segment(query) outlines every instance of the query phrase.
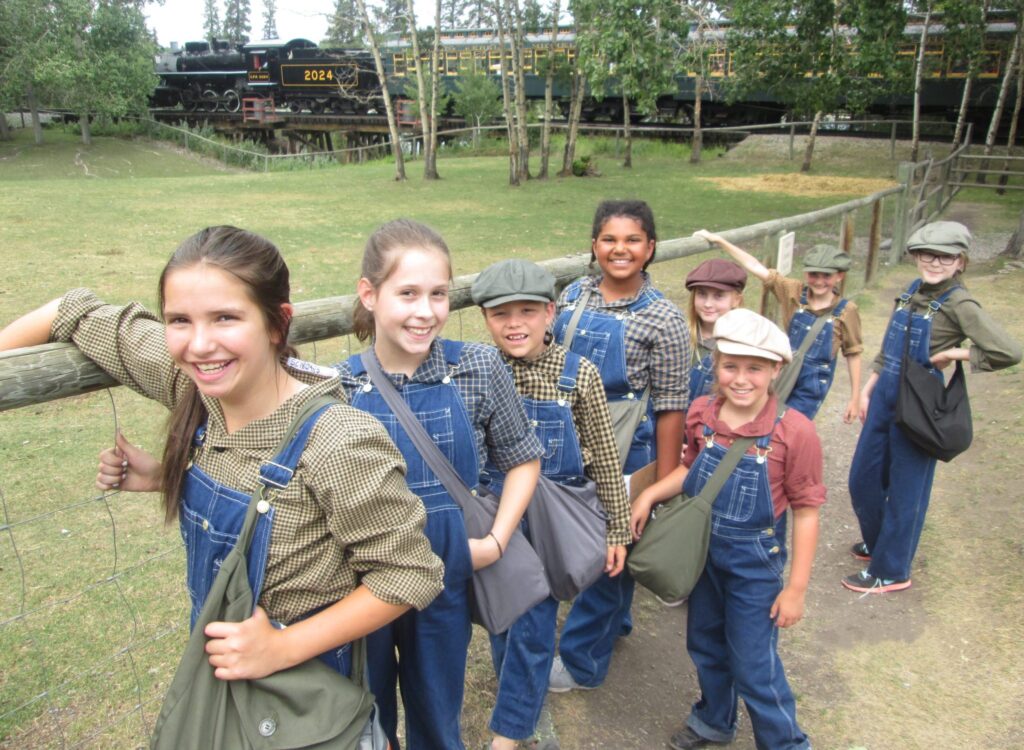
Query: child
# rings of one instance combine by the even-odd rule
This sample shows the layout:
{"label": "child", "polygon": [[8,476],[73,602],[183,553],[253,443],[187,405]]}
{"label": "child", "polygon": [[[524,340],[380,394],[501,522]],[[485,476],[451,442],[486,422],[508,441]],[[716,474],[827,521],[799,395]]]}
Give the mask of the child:
{"label": "child", "polygon": [[[136,304],[121,307],[105,304],[85,289],[74,290],[0,331],[0,349],[69,340],[116,380],[172,409],[162,467],[150,457],[136,466],[132,459],[142,454],[120,439],[122,461],[101,471],[101,488],[162,489],[166,520],[179,519],[187,553],[187,577],[194,623],[222,559],[232,547],[262,472],[273,472],[274,449],[304,405],[322,395],[339,395],[339,379],[305,362],[288,359],[287,335],[292,315],[288,269],[275,246],[258,236],[230,226],[206,228],[185,241],[175,252],[159,278],[160,318]],[[423,504],[404,486],[402,459],[378,423],[340,403],[325,410],[312,425],[293,474],[285,473],[258,521],[247,563],[257,606],[252,616],[240,623],[215,622],[207,626],[209,660],[218,679],[257,679],[317,656],[340,671],[348,672],[348,645],[414,607],[424,608],[441,589],[442,568],[423,534]]]}
{"label": "child", "polygon": [[[630,525],[638,539],[654,505],[683,491],[691,497],[699,493],[735,439],[748,436],[758,438],[717,495],[712,508],[712,528],[706,567],[690,595],[687,616],[687,650],[697,669],[701,692],[683,728],[670,737],[669,746],[679,750],[729,743],[735,738],[738,696],[743,698],[750,716],[757,748],[810,748],[809,741],[796,724],[795,703],[776,650],[778,628],[792,626],[801,619],[818,535],[819,507],[825,500],[821,446],[812,423],[794,408],[779,412],[770,384],[792,353],[786,337],[778,327],[752,311],[740,308],[727,313],[714,324],[716,393],[698,399],[689,410],[686,429],[687,445],[682,466],[641,493],[633,502]],[[793,511],[793,558],[788,585],[782,585],[786,556],[786,507]]]}
{"label": "child", "polygon": [[[626,455],[619,455],[625,476],[656,459],[659,478],[677,468],[681,452],[691,350],[688,331],[682,312],[652,285],[646,270],[655,255],[656,231],[652,211],[644,201],[604,201],[598,206],[593,223],[591,257],[601,269],[599,274],[584,277],[567,286],[559,299],[554,338],[571,351],[589,359],[599,369],[615,424],[615,411],[627,405],[649,403],[644,414],[640,415]],[[632,629],[629,614],[635,585],[627,569],[616,577],[605,575],[576,599],[566,621],[551,675],[549,690],[555,692],[600,686],[607,673],[615,640]],[[566,341],[572,326],[571,342]]]}
{"label": "child", "polygon": [[381,721],[393,747],[398,750],[396,682],[400,683],[406,720],[406,741],[411,748],[462,748],[460,721],[470,632],[470,581],[474,570],[494,563],[504,551],[535,489],[542,452],[504,362],[492,346],[443,340],[438,337],[449,313],[450,256],[445,242],[433,229],[403,218],[383,225],[369,238],[364,254],[353,321],[354,332],[362,341],[372,337],[372,353],[469,488],[479,485],[482,468],[488,461],[507,474],[498,511],[490,533],[481,539],[468,539],[461,509],[422,459],[376,388],[372,386],[358,354],[337,365],[351,404],[382,421],[408,463],[407,483],[421,498],[427,510],[426,534],[435,552],[444,560],[444,592],[423,612],[413,612],[367,638],[370,684],[381,711]]}
{"label": "child", "polygon": [[[879,593],[909,589],[911,566],[924,524],[936,462],[912,444],[893,420],[900,378],[906,331],[911,330],[910,356],[925,365],[931,366],[936,377],[955,360],[970,362],[972,371],[992,371],[1008,367],[1021,361],[1021,348],[985,313],[963,285],[961,275],[966,268],[971,236],[964,224],[942,221],[925,225],[908,238],[908,251],[914,258],[920,275],[899,298],[889,323],[881,349],[861,395],[860,418],[864,423],[850,467],[849,486],[852,503],[863,538],[850,549],[855,558],[870,562],[867,568],[842,580],[843,586],[857,592]],[[972,339],[969,349],[961,346],[966,337]]]}
{"label": "child", "polygon": [[716,321],[727,312],[742,305],[747,275],[743,269],[733,262],[715,258],[707,260],[698,265],[686,278],[685,284],[690,293],[689,299],[688,320],[693,351],[692,364],[689,377],[689,404],[693,403],[698,397],[710,393],[713,385],[712,353],[714,349],[713,327]]}
{"label": "child", "polygon": [[796,383],[786,403],[813,420],[831,387],[835,371],[837,354],[841,348],[847,364],[851,385],[851,397],[844,411],[843,420],[848,424],[855,420],[859,406],[862,343],[860,318],[856,305],[841,296],[838,289],[851,263],[849,256],[831,245],[817,245],[804,255],[804,282],[787,278],[774,269],[768,269],[754,257],[718,235],[700,229],[695,235],[722,248],[750,273],[758,277],[779,301],[784,325],[794,352],[798,349],[817,318],[828,315],[829,319],[807,351]]}
{"label": "child", "polygon": [[[612,577],[622,573],[629,536],[629,507],[603,386],[596,366],[551,341],[550,327],[555,317],[555,279],[548,271],[531,262],[515,259],[498,262],[484,270],[472,285],[472,300],[481,307],[487,327],[512,371],[517,389],[545,450],[540,472],[556,481],[570,482],[586,475],[593,479],[608,517],[606,573]],[[495,732],[491,750],[514,750],[517,740],[525,740],[536,733],[555,650],[557,602],[551,597],[520,618],[507,633],[491,637],[492,654],[498,679],[497,699],[489,728]]]}

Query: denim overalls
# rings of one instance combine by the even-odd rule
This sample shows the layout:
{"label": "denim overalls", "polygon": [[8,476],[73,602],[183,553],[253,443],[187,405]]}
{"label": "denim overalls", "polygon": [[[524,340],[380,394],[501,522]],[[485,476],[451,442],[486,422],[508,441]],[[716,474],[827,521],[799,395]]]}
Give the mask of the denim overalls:
{"label": "denim overalls", "polygon": [[[786,515],[775,516],[768,470],[771,433],[756,440],[754,454],[745,454],[716,497],[712,509],[712,528],[706,566],[689,598],[687,618],[687,650],[696,667],[702,696],[693,706],[686,723],[703,738],[717,742],[730,742],[735,738],[738,697],[743,698],[752,722],[757,749],[766,750],[809,748],[809,742],[796,723],[794,700],[777,653],[778,630],[768,614],[783,585],[783,571],[786,560]],[[714,434],[706,424],[703,433],[706,447],[698,454],[682,486],[688,496],[697,496],[728,450],[714,441]]]}
{"label": "denim overalls", "polygon": [[[551,596],[518,619],[506,633],[490,636],[493,663],[498,680],[495,708],[491,716],[490,728],[494,733],[513,739],[523,740],[532,736],[536,729],[547,691],[549,676],[554,656],[558,602]],[[558,391],[566,395],[554,402],[522,397],[530,422],[545,451],[541,461],[541,474],[563,484],[578,481],[584,476],[582,453],[573,420],[569,396],[575,390],[581,357],[567,351],[563,369],[558,382]],[[500,491],[501,474],[488,463],[487,473],[496,479],[490,485],[496,492]],[[522,523],[528,538],[529,530],[524,516]]]}
{"label": "denim overalls", "polygon": [[692,404],[699,396],[710,394],[714,379],[712,350],[699,343],[694,348],[691,368],[689,378],[689,404]]}
{"label": "denim overalls", "polygon": [[[827,313],[828,319],[815,340],[806,351],[800,373],[786,404],[813,420],[828,393],[833,381],[836,367],[836,359],[832,353],[835,320],[841,315],[848,302],[844,297]],[[807,309],[807,288],[804,286],[800,301],[801,306],[795,313],[789,324],[788,333],[790,343],[794,352],[798,349],[818,317]]]}
{"label": "denim overalls", "polygon": [[[411,611],[367,637],[370,688],[377,700],[382,725],[394,750],[398,750],[396,681],[400,686],[405,713],[407,746],[414,750],[463,748],[460,727],[467,655],[471,635],[469,589],[473,569],[462,511],[426,464],[378,391],[370,383],[358,354],[347,360],[353,377],[365,378],[365,384],[351,395],[351,405],[379,419],[407,462],[406,483],[422,499],[427,517],[424,531],[434,552],[444,561],[444,590],[424,611]],[[432,383],[410,382],[398,389],[418,420],[470,488],[479,485],[478,455],[472,425],[452,375],[457,368],[463,342],[444,340],[444,352],[449,371],[440,381]]]}
{"label": "denim overalls", "polygon": [[944,375],[930,366],[930,339],[932,319],[957,286],[952,287],[930,303],[927,312],[911,313],[910,300],[922,282],[917,278],[901,296],[887,328],[883,345],[883,369],[871,394],[868,411],[852,460],[849,476],[849,487],[853,509],[858,519],[863,539],[871,554],[869,573],[881,579],[909,580],[912,561],[922,532],[937,461],[921,451],[909,441],[894,421],[906,331],[910,330],[909,356],[929,368],[940,381]]}
{"label": "denim overalls", "polygon": [[[237,541],[251,498],[248,494],[216,482],[190,461],[182,490],[179,519],[187,557],[187,582],[192,606],[190,628],[194,625],[221,565]],[[283,489],[290,482],[313,427],[329,405],[314,412],[299,429],[285,448],[271,460],[261,463],[259,481],[269,488]],[[247,557],[248,576],[254,602],[259,600],[265,576],[271,532],[275,510],[273,503],[266,503],[265,509],[258,506],[258,517]],[[320,655],[320,659],[343,674],[348,675],[350,670],[350,644],[345,645]],[[206,425],[197,428],[193,441],[193,455],[201,449],[206,435]]]}
{"label": "denim overalls", "polygon": [[[630,609],[634,593],[634,580],[626,568],[616,578],[605,574],[575,600],[564,625],[559,645],[559,655],[575,681],[583,687],[597,687],[606,678],[615,640],[631,631]],[[649,288],[629,305],[612,312],[587,308],[582,314],[571,342],[571,351],[587,358],[599,369],[608,401],[641,398],[643,393],[632,388],[627,379],[625,344],[626,320],[664,296],[659,291]],[[623,472],[628,475],[654,460],[656,455],[653,399],[636,431]],[[555,323],[555,338],[561,344],[582,289],[578,281],[567,289],[566,301],[570,304],[559,315]]]}

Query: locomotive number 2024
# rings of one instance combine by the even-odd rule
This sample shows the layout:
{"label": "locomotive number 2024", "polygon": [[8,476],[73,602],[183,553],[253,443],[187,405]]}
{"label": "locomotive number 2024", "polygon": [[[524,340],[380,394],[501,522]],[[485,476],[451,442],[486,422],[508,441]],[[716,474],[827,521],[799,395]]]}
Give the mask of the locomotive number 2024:
{"label": "locomotive number 2024", "polygon": [[330,81],[334,80],[333,72],[329,69],[308,69],[303,71],[303,80],[307,82]]}

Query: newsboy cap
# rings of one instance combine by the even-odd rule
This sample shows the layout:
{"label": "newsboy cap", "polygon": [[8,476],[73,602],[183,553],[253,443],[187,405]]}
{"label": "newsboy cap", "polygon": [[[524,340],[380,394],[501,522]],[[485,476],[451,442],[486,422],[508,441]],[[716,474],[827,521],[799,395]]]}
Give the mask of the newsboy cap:
{"label": "newsboy cap", "polygon": [[967,255],[969,250],[972,237],[970,232],[966,226],[958,222],[946,221],[938,221],[924,225],[909,237],[907,243],[907,251],[913,253],[921,250],[950,255]]}
{"label": "newsboy cap", "polygon": [[719,258],[714,258],[702,262],[687,275],[685,285],[688,290],[698,286],[709,287],[729,291],[742,291],[745,287],[747,275],[744,269],[734,262]]}
{"label": "newsboy cap", "polygon": [[851,265],[851,259],[849,255],[838,248],[827,244],[820,244],[813,246],[803,257],[803,268],[805,272],[813,272],[834,273],[847,271]]}
{"label": "newsboy cap", "polygon": [[486,308],[494,307],[508,302],[522,300],[545,302],[555,301],[555,278],[551,273],[535,263],[520,259],[508,259],[493,264],[480,273],[471,288],[471,295],[474,303]]}
{"label": "newsboy cap", "polygon": [[716,348],[721,352],[727,354],[758,357],[776,361],[792,361],[792,350],[787,336],[779,327],[764,317],[746,308],[736,308],[722,315],[714,324],[713,335],[716,341]]}

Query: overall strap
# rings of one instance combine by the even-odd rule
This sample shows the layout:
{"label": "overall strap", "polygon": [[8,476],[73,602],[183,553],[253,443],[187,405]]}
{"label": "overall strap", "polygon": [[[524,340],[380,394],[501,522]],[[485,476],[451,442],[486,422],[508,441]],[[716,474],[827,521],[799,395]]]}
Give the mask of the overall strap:
{"label": "overall strap", "polygon": [[557,385],[558,391],[570,394],[575,390],[577,383],[580,364],[582,357],[570,351],[566,351],[565,361]]}
{"label": "overall strap", "polygon": [[897,303],[897,309],[902,309],[908,305],[913,295],[920,287],[922,283],[922,279],[918,278],[913,281],[904,292],[899,295]]}
{"label": "overall strap", "polygon": [[[709,507],[713,504],[723,486],[746,452],[755,442],[760,446],[761,441],[766,439],[770,440],[772,433],[787,409],[786,405],[778,399],[776,418],[772,430],[766,435],[759,438],[749,437],[737,438],[731,445],[725,455],[699,493],[697,497]],[[705,423],[705,440],[709,439],[708,435],[709,429]],[[713,439],[714,433],[709,435]]]}
{"label": "overall strap", "polygon": [[446,362],[449,366],[454,366],[458,364],[460,359],[462,350],[464,345],[463,341],[447,339],[442,339],[442,343]]}
{"label": "overall strap", "polygon": [[410,408],[384,372],[372,351],[364,351],[360,356],[372,383],[376,387],[412,442],[417,451],[453,499],[465,510],[471,492],[452,465],[429,436]]}
{"label": "overall strap", "polygon": [[592,289],[588,288],[583,290],[575,303],[575,308],[567,326],[563,339],[562,344],[566,349],[570,349],[573,337],[576,329],[584,311],[592,294]]}
{"label": "overall strap", "polygon": [[849,300],[845,298],[841,298],[839,302],[832,308],[831,314],[833,318],[838,318],[843,312],[848,304]]}

